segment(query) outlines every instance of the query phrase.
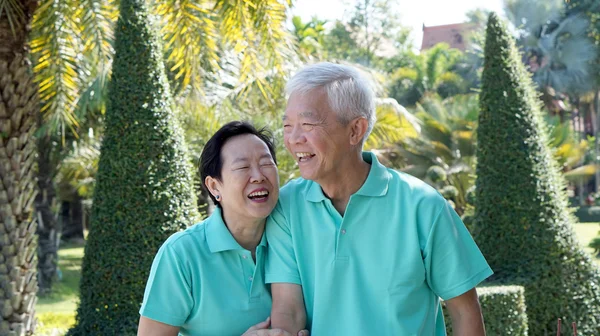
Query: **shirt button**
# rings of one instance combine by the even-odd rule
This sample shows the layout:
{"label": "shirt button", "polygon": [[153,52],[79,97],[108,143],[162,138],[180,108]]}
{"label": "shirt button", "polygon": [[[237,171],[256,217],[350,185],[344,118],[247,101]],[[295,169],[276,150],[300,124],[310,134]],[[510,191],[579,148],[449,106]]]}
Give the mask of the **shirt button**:
{"label": "shirt button", "polygon": [[245,255],[242,256],[243,259],[247,259],[247,256]]}
{"label": "shirt button", "polygon": [[346,234],[346,230],[344,229],[342,229],[341,232],[342,234]]}
{"label": "shirt button", "polygon": [[249,278],[249,281],[253,281],[253,277],[251,275]]}

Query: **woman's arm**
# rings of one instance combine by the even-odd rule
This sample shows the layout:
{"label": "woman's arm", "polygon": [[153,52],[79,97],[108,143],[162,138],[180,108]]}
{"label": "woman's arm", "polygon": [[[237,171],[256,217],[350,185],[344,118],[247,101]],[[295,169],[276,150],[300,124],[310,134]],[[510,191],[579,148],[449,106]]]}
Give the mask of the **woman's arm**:
{"label": "woman's arm", "polygon": [[177,336],[179,331],[179,327],[173,326],[160,322],[141,316],[138,327],[138,336]]}

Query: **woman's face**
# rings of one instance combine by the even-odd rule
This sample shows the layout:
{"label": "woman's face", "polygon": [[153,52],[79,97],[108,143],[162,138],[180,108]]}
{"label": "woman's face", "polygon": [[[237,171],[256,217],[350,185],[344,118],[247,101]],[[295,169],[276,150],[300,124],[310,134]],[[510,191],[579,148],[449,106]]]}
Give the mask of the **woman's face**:
{"label": "woman's face", "polygon": [[221,181],[214,179],[214,185],[213,195],[219,195],[219,201],[223,210],[230,218],[253,219],[264,219],[270,214],[277,202],[279,194],[279,183],[278,170],[267,146],[261,139],[251,134],[245,134],[230,138],[221,149],[222,166],[221,175]]}

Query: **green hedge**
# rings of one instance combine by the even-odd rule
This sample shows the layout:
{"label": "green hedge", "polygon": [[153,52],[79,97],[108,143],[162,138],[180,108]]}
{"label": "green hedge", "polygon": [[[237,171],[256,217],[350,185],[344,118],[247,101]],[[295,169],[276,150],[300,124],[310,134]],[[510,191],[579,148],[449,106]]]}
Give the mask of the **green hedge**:
{"label": "green hedge", "polygon": [[[483,287],[477,288],[478,295],[484,318],[486,332],[487,336],[506,335],[522,336],[527,335],[527,320],[524,288],[520,286],[495,286],[493,287]],[[444,315],[446,323],[446,327],[448,335],[452,335],[452,327],[451,320],[445,308],[444,309]]]}
{"label": "green hedge", "polygon": [[106,127],[100,155],[89,233],[83,260],[80,287],[80,300],[74,328],[69,331],[69,335],[136,335],[140,307],[153,259],[158,249],[169,236],[191,224],[197,217],[191,171],[182,132],[176,119],[164,68],[162,48],[145,0],[121,0],[119,17],[115,31],[115,53],[106,114]]}
{"label": "green hedge", "polygon": [[576,220],[569,209],[564,179],[548,145],[548,128],[543,119],[540,100],[511,35],[504,23],[493,13],[488,20],[480,98],[480,112],[477,133],[478,145],[476,179],[475,213],[471,231],[478,245],[494,272],[489,281],[496,283],[525,286],[529,331],[534,335],[556,334],[556,320],[570,321],[563,327],[563,335],[573,335],[570,322],[576,322],[580,335],[600,335],[600,272],[586,252],[579,246],[573,227]]}

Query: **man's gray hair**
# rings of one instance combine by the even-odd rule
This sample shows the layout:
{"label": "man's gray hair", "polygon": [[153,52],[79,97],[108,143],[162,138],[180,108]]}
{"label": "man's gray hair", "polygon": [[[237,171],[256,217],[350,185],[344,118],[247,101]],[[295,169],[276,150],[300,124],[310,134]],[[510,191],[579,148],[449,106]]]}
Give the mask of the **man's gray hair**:
{"label": "man's gray hair", "polygon": [[323,88],[325,90],[330,108],[337,113],[339,121],[345,124],[358,117],[365,117],[368,122],[368,126],[367,131],[363,139],[363,144],[371,132],[376,121],[375,104],[374,94],[371,85],[364,76],[360,74],[356,68],[350,66],[325,62],[310,65],[303,68],[290,79],[286,86],[286,91],[288,95],[297,94],[303,95],[315,89]]}

